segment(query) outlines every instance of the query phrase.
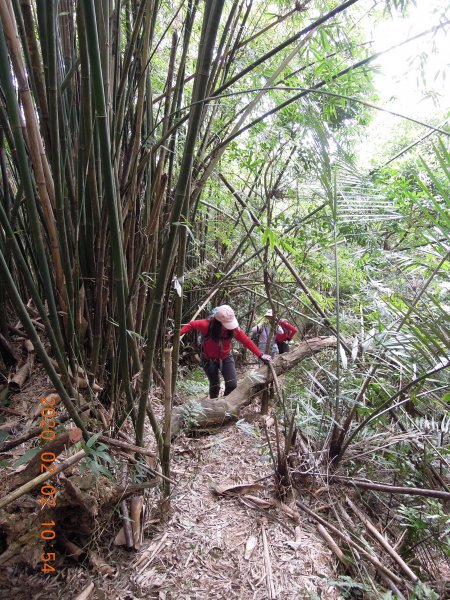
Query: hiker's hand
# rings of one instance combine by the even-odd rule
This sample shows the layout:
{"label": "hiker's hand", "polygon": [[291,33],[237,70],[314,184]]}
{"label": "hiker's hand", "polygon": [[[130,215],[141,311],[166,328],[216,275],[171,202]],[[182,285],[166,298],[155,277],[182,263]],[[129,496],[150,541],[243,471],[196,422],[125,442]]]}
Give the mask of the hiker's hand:
{"label": "hiker's hand", "polygon": [[266,354],[262,354],[260,357],[260,358],[263,362],[267,364],[268,363],[272,362],[272,357],[270,355]]}

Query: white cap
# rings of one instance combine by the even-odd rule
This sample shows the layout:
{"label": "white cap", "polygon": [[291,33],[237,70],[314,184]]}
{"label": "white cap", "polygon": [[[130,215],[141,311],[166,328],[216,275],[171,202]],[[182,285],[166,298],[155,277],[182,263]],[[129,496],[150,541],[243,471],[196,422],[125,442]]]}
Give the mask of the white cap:
{"label": "white cap", "polygon": [[224,327],[229,330],[236,329],[239,325],[235,315],[234,311],[229,305],[223,305],[218,307],[214,315],[214,318],[221,322]]}

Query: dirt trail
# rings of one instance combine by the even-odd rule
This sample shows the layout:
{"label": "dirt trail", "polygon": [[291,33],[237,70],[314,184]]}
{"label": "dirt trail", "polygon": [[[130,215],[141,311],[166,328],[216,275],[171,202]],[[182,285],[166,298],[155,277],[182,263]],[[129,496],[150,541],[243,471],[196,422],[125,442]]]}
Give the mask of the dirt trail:
{"label": "dirt trail", "polygon": [[[211,491],[211,484],[232,484],[253,482],[272,473],[272,468],[262,457],[258,440],[234,424],[212,436],[197,440],[185,440],[185,450],[180,448],[175,453],[174,464],[175,476],[180,484],[174,495],[173,505],[174,513],[168,527],[156,535],[147,552],[163,539],[160,553],[142,570],[136,569],[131,579],[143,592],[159,586],[159,599],[193,599],[197,600],[234,598],[244,600],[269,598],[266,563],[265,565],[262,528],[266,533],[275,597],[285,600],[316,597],[333,599],[337,596],[326,580],[333,577],[332,559],[322,540],[314,533],[314,528],[304,520],[297,525],[279,509],[257,509],[240,497],[219,497]],[[256,546],[248,561],[244,557],[247,541],[251,535],[256,538]],[[272,477],[261,482],[264,491],[250,493],[269,497]]]}
{"label": "dirt trail", "polygon": [[[180,437],[175,444],[173,462],[173,477],[177,484],[173,489],[172,510],[167,523],[162,524],[150,510],[143,547],[136,555],[115,549],[105,560],[117,570],[115,578],[103,578],[82,568],[68,569],[65,589],[60,588],[58,598],[73,598],[93,580],[96,590],[90,598],[114,600],[141,600],[153,598],[163,600],[209,600],[218,599],[265,600],[270,597],[268,586],[272,586],[273,597],[282,600],[320,598],[332,600],[340,596],[328,581],[334,579],[334,559],[311,524],[301,515],[298,525],[279,508],[259,509],[243,497],[217,496],[210,488],[215,484],[233,484],[250,483],[260,480],[261,490],[249,492],[262,498],[270,498],[272,489],[272,468],[261,447],[261,439],[250,433],[258,430],[257,422],[254,426],[232,424],[207,436],[195,439]],[[256,545],[248,561],[244,556],[248,539],[252,536],[256,539]],[[264,558],[263,527],[266,535],[269,562]],[[247,416],[253,421],[257,415],[247,411]]]}
{"label": "dirt trail", "polygon": [[[210,489],[215,485],[253,483],[259,480],[261,489],[248,492],[262,499],[273,499],[273,471],[260,427],[256,405],[255,401],[245,411],[244,419],[197,438],[177,437],[173,447],[172,476],[176,483],[172,490],[171,512],[166,523],[162,523],[158,513],[159,489],[152,490],[147,497],[147,520],[143,547],[137,554],[113,545],[115,531],[120,525],[119,519],[112,517],[104,531],[96,531],[91,549],[115,570],[113,576],[102,575],[99,571],[66,558],[58,573],[47,576],[19,571],[0,573],[0,598],[13,597],[17,600],[53,598],[72,600],[90,584],[95,584],[89,600],[209,600],[218,599],[265,600],[272,597],[281,600],[318,599],[337,599],[340,595],[330,583],[334,578],[335,560],[312,524],[301,514],[298,524],[279,508],[261,508],[241,496],[219,496]],[[249,559],[245,558],[247,543],[253,537],[256,543]],[[149,430],[148,439],[154,438]]]}

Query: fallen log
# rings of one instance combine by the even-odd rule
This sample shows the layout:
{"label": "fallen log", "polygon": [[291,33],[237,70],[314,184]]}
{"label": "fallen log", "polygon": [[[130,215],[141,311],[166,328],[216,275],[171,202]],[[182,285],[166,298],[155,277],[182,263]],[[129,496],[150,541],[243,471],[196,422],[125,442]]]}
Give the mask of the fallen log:
{"label": "fallen log", "polygon": [[[272,371],[266,364],[258,368],[255,367],[246,372],[244,376],[238,380],[237,388],[227,396],[217,399],[208,399],[192,400],[173,409],[171,425],[171,435],[173,439],[183,428],[188,429],[194,427],[207,427],[221,425],[238,416],[239,410],[250,403],[252,398],[259,393],[273,381]],[[335,336],[313,338],[303,341],[290,352],[278,356],[273,362],[273,369],[277,376],[288,371],[305,359],[329,347],[336,346],[336,340]]]}

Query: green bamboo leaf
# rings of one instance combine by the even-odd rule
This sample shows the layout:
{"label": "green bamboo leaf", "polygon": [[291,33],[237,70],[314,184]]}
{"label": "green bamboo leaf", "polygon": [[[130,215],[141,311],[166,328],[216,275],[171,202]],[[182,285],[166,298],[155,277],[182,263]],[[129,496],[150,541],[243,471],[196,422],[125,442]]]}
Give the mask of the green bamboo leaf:
{"label": "green bamboo leaf", "polygon": [[30,449],[23,454],[13,465],[14,469],[21,465],[27,462],[36,456],[41,450],[41,448],[37,447]]}
{"label": "green bamboo leaf", "polygon": [[102,435],[101,432],[99,432],[90,437],[89,439],[86,443],[86,448],[88,449],[92,449],[94,445],[97,441],[100,436]]}

